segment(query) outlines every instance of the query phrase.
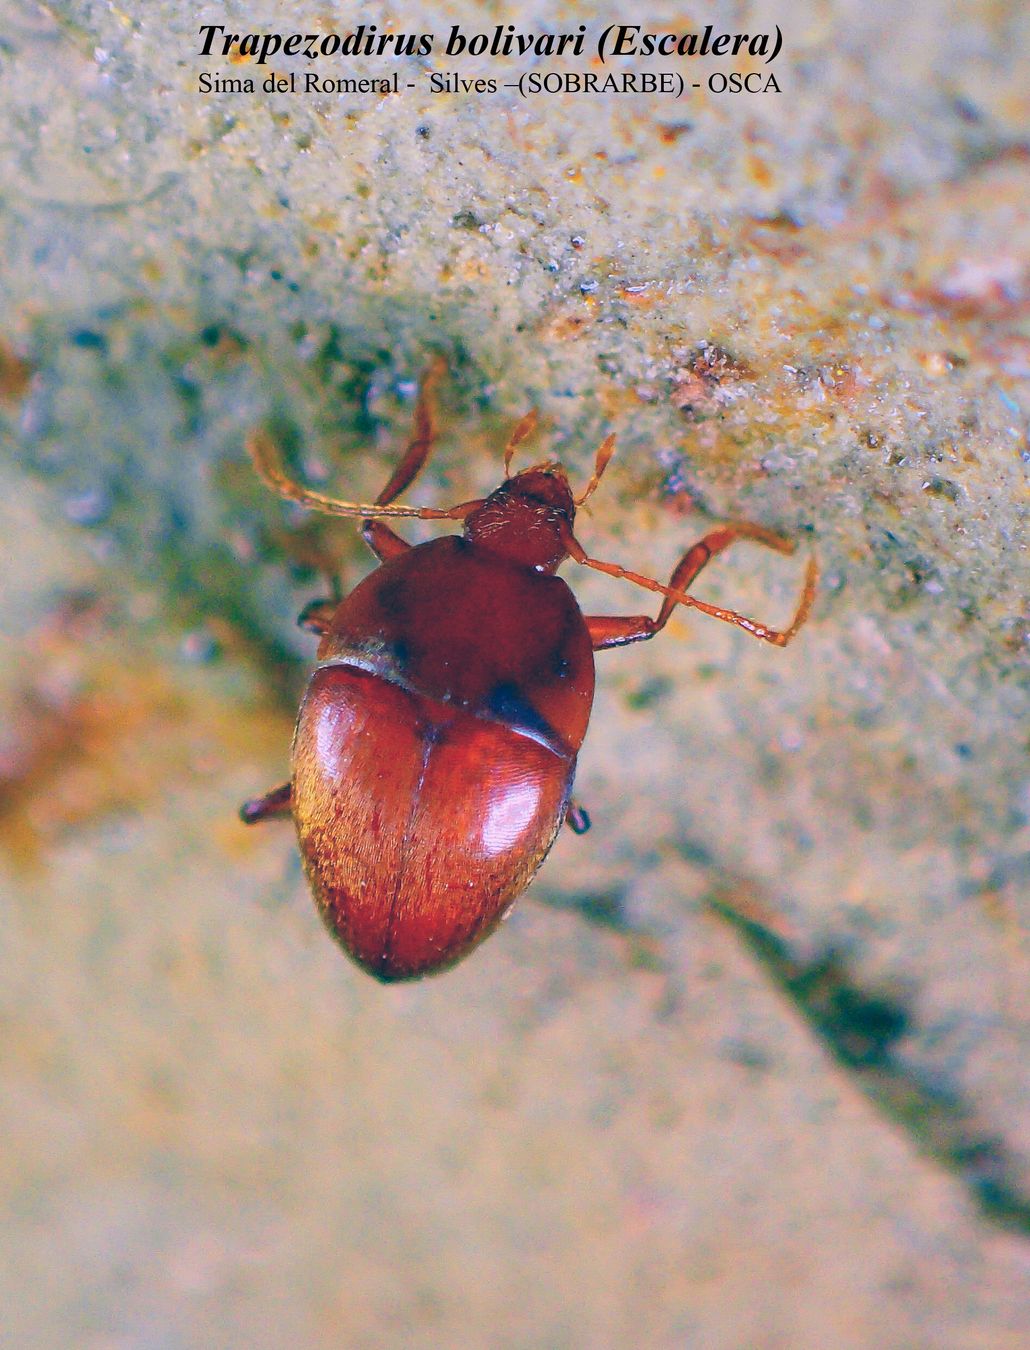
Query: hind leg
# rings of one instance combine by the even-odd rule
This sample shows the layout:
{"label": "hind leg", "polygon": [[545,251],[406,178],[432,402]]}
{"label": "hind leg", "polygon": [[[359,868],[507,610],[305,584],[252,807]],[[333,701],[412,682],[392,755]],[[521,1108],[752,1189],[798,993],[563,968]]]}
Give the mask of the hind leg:
{"label": "hind leg", "polygon": [[591,820],[587,810],[575,800],[571,798],[565,822],[574,834],[581,835],[587,832],[591,827]]}
{"label": "hind leg", "polygon": [[259,798],[250,799],[244,803],[240,809],[240,817],[244,824],[253,824],[269,819],[280,818],[289,815],[292,789],[290,783],[286,783]]}

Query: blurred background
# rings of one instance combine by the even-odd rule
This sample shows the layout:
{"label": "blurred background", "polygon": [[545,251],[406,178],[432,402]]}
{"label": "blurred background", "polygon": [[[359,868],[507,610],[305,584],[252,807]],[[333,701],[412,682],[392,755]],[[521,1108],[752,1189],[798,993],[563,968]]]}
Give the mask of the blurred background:
{"label": "blurred background", "polygon": [[[226,1346],[755,1347],[1009,1347],[1025,1343],[1030,1274],[1028,566],[1030,203],[1026,7],[1013,3],[720,3],[649,10],[651,31],[784,31],[777,61],[626,58],[613,71],[669,69],[702,82],[682,98],[432,94],[430,72],[511,79],[523,68],[604,72],[587,57],[533,64],[440,55],[448,30],[591,31],[632,17],[588,5],[232,4],[6,2],[2,12],[0,462],[0,863],[3,1026],[0,1305],[5,1345],[103,1350]],[[439,448],[416,499],[445,505],[495,487],[510,427],[532,405],[542,420],[527,457],[555,454],[581,482],[609,430],[620,450],[577,530],[590,552],[662,578],[714,520],[745,516],[799,540],[793,560],[741,543],[704,572],[697,594],[778,625],[792,613],[809,548],[823,571],[811,623],[784,652],[685,611],[656,642],[600,654],[598,697],[576,784],[594,829],[561,839],[509,922],[460,968],[422,984],[384,989],[357,971],[327,937],[306,891],[288,823],[245,831],[238,803],[286,778],[292,721],[315,646],[294,619],[334,567],[350,588],[372,565],[355,529],[285,506],[257,483],[242,448],[249,427],[270,425],[305,479],[353,499],[377,493],[404,442],[419,374],[436,351],[447,356]],[[199,94],[199,72],[254,77],[256,66],[198,56],[201,22],[250,31],[345,33],[361,22],[438,37],[424,59],[354,60],[331,72],[410,80],[399,95]],[[569,567],[565,573],[588,613],[656,611],[635,587]],[[773,70],[781,93],[711,94],[711,71]]]}

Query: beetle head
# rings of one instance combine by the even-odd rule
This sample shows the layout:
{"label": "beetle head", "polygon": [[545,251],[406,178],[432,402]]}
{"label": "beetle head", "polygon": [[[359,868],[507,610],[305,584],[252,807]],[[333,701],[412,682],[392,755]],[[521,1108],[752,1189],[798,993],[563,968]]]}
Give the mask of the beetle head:
{"label": "beetle head", "polygon": [[553,573],[568,555],[567,541],[570,536],[575,516],[575,503],[566,473],[559,464],[549,463],[526,470],[507,480],[467,517],[464,528],[466,538],[484,548],[539,571]]}

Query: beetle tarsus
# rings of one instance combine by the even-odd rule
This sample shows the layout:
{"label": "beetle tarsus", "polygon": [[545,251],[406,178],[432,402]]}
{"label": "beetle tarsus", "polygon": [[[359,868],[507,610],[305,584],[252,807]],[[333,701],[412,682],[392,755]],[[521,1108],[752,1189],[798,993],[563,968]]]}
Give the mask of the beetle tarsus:
{"label": "beetle tarsus", "polygon": [[407,552],[411,545],[382,521],[367,519],[362,524],[362,538],[380,562],[386,562]]}
{"label": "beetle tarsus", "polygon": [[321,637],[328,631],[333,615],[338,607],[338,601],[315,599],[306,605],[297,618],[297,623],[300,628]]}
{"label": "beetle tarsus", "polygon": [[244,824],[250,825],[269,819],[280,818],[289,814],[291,803],[291,782],[280,786],[261,797],[250,799],[243,803],[240,809],[240,818]]}
{"label": "beetle tarsus", "polygon": [[575,801],[571,801],[567,813],[566,822],[573,833],[580,835],[585,834],[591,827],[591,820],[587,811]]}

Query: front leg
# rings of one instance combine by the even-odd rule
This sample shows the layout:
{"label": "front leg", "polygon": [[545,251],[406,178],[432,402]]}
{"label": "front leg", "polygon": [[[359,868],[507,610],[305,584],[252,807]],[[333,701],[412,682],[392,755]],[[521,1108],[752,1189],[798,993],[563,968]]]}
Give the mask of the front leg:
{"label": "front leg", "polygon": [[[376,498],[376,505],[388,505],[413,482],[424,466],[431,452],[436,436],[436,425],[433,398],[433,388],[446,370],[446,361],[438,355],[423,376],[419,388],[414,415],[411,437],[400,462],[385,487]],[[362,536],[381,563],[405,553],[411,546],[382,520],[366,519],[362,525]]]}
{"label": "front leg", "polygon": [[[415,477],[424,464],[431,449],[435,433],[435,426],[430,398],[432,387],[444,368],[441,361],[434,363],[422,381],[416,407],[412,437],[400,464],[383,490],[376,499],[376,504],[389,504]],[[362,522],[362,537],[380,562],[384,563],[407,552],[412,546],[383,521],[369,518]],[[296,621],[300,627],[321,637],[327,632],[340,599],[310,601]]]}
{"label": "front leg", "polygon": [[645,614],[632,616],[585,616],[587,626],[594,651],[626,645],[652,638],[659,629],[655,621]]}
{"label": "front leg", "polygon": [[[786,554],[794,551],[792,542],[763,527],[744,522],[737,522],[714,529],[689,549],[675,569],[668,584],[669,591],[685,592],[712,557],[738,540],[747,539]],[[656,619],[644,615],[626,616],[587,616],[586,621],[594,650],[626,645],[651,638],[664,628],[678,603],[690,603],[667,595]],[[769,629],[733,611],[693,602],[705,612],[744,628],[755,636],[782,646],[791,640],[806,619],[815,594],[816,570],[814,560],[810,560],[800,603],[790,627],[782,632]],[[601,563],[597,569],[624,575],[624,570]],[[644,584],[647,580],[633,575],[632,579]]]}
{"label": "front leg", "polygon": [[386,562],[408,551],[412,546],[383,521],[368,519],[363,522],[361,533],[364,540],[380,562]]}

